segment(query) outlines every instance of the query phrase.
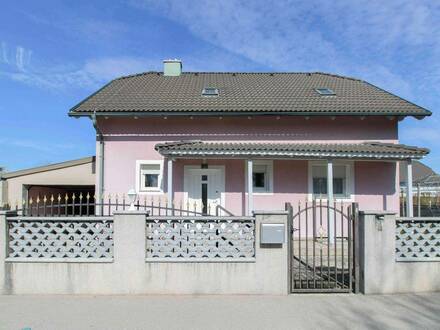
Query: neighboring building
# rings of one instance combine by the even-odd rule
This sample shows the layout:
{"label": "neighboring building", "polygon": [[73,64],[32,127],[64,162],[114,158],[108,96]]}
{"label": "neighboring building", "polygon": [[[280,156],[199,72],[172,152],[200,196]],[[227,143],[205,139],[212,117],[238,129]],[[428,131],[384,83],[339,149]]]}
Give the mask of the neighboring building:
{"label": "neighboring building", "polygon": [[67,194],[70,196],[75,192],[89,193],[94,195],[95,187],[95,157],[88,157],[80,159],[54,164],[11,172],[5,172],[0,175],[0,181],[2,189],[0,199],[2,207],[21,208],[23,201],[27,202],[31,199],[36,200],[38,196],[42,199],[46,196],[48,200],[53,195],[55,199],[59,195],[63,197]]}
{"label": "neighboring building", "polygon": [[[414,161],[413,164],[412,178],[413,184],[413,190],[414,194],[420,193],[424,195],[435,196],[440,196],[440,176],[428,166],[418,161]],[[405,171],[400,171],[400,182],[401,192],[404,196],[406,194],[407,180],[407,176]]]}
{"label": "neighboring building", "polygon": [[167,205],[194,205],[205,213],[208,205],[220,205],[236,215],[249,214],[254,210],[284,209],[284,202],[312,201],[317,198],[359,203],[361,209],[399,211],[399,162],[423,158],[429,151],[423,148],[399,145],[398,122],[409,115],[421,119],[432,114],[429,111],[361,80],[324,73],[227,73],[182,72],[181,61],[164,61],[164,72],[149,72],[115,79],[69,111],[71,117],[91,117],[97,132],[97,195],[125,193],[133,187],[141,197],[155,200],[167,197]]}

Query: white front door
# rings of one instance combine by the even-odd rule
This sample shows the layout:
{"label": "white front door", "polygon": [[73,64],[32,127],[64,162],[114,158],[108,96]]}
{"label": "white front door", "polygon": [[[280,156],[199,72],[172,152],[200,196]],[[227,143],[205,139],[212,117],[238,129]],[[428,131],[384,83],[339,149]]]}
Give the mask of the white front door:
{"label": "white front door", "polygon": [[186,200],[185,202],[188,206],[190,210],[195,210],[207,214],[215,214],[216,205],[220,205],[223,206],[224,201],[222,197],[224,193],[224,166],[212,166],[207,169],[201,169],[200,167],[190,166],[185,166],[184,173],[184,189],[186,193]]}

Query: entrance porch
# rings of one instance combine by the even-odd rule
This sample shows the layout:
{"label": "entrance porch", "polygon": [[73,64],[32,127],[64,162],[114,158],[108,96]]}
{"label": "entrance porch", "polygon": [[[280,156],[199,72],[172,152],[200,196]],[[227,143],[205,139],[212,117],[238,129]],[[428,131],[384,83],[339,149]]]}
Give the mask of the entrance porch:
{"label": "entrance porch", "polygon": [[[285,201],[294,204],[323,200],[330,205],[335,201],[346,203],[358,202],[360,210],[376,210],[399,211],[399,198],[398,161],[406,160],[406,170],[411,174],[411,159],[420,159],[429,152],[425,149],[395,144],[388,144],[375,142],[351,144],[285,143],[227,143],[192,141],[156,144],[156,149],[166,160],[166,182],[167,202],[170,209],[177,206],[193,209],[205,214],[251,215],[254,210],[266,210],[283,209]],[[408,209],[412,211],[412,187],[408,187]]]}

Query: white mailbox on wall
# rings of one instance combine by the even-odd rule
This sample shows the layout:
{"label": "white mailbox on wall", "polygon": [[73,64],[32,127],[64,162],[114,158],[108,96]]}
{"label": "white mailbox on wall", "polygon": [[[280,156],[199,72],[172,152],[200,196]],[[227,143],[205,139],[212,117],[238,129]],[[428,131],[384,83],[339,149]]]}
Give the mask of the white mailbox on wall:
{"label": "white mailbox on wall", "polygon": [[285,242],[285,225],[283,224],[274,224],[262,223],[260,227],[260,243],[263,244],[284,244]]}

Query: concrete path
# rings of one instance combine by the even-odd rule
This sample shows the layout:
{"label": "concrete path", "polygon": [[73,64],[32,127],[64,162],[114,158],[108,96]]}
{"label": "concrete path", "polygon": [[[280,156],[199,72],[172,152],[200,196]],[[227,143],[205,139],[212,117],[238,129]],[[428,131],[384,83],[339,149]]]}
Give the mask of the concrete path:
{"label": "concrete path", "polygon": [[68,329],[241,329],[419,329],[440,329],[440,293],[433,294],[376,296],[350,295],[293,295],[285,297],[267,296],[0,296],[0,329],[30,329],[34,330],[47,329],[63,330]]}

